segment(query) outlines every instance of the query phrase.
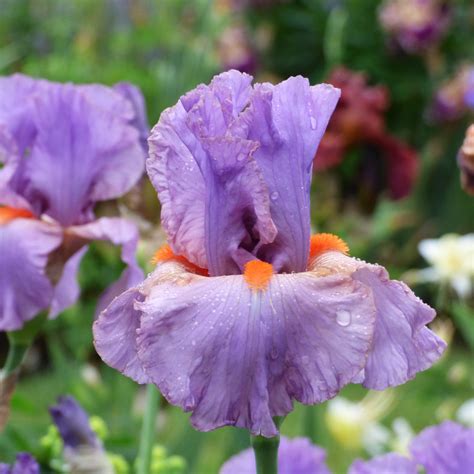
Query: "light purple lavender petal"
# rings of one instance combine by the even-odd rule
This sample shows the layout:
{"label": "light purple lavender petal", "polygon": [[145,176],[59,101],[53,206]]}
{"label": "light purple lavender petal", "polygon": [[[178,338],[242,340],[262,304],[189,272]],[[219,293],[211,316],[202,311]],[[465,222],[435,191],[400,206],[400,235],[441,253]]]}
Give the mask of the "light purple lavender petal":
{"label": "light purple lavender petal", "polygon": [[[326,454],[323,449],[314,445],[306,438],[299,438],[289,439],[282,436],[280,443],[278,454],[278,474],[331,474],[325,463]],[[256,474],[255,456],[252,449],[246,449],[228,460],[220,469],[219,474]]]}
{"label": "light purple lavender petal", "polygon": [[122,246],[121,257],[123,262],[127,265],[120,278],[107,289],[101,297],[98,304],[97,312],[101,311],[117,296],[129,288],[137,284],[143,280],[144,276],[143,272],[137,262],[136,257],[136,249],[139,235],[136,226],[132,222],[121,218],[103,217],[90,223],[80,226],[69,227],[68,232],[82,238],[90,240],[103,240],[108,241],[117,246]]}
{"label": "light purple lavender petal", "polygon": [[430,427],[424,430],[415,438],[411,442],[410,449],[413,459],[424,467],[429,474],[462,474],[474,472],[474,429],[470,428],[466,428],[456,423],[449,421],[445,421],[439,425]]}
{"label": "light purple lavender petal", "polygon": [[293,271],[300,272],[306,269],[309,253],[310,227],[310,189],[313,160],[320,141],[340,96],[340,90],[326,84],[311,86],[306,78],[300,76],[289,79],[275,86],[267,83],[257,84],[250,101],[250,106],[242,115],[249,138],[260,144],[254,155],[266,183],[271,201],[271,214],[278,231],[277,238],[269,245],[264,246],[257,254],[259,258],[271,262],[277,271],[288,272]]}
{"label": "light purple lavender petal", "polygon": [[144,98],[139,88],[128,82],[121,82],[114,85],[113,89],[118,92],[129,101],[134,110],[134,115],[133,119],[130,123],[139,131],[140,139],[143,150],[148,154],[148,146],[147,141],[150,129],[146,112],[146,107]]}
{"label": "light purple lavender petal", "polygon": [[81,261],[88,248],[87,247],[83,247],[68,259],[63,268],[61,276],[55,287],[48,318],[53,319],[63,311],[76,303],[80,294],[80,288],[77,279],[77,275]]}
{"label": "light purple lavender petal", "polygon": [[[372,344],[364,370],[363,385],[372,389],[381,390],[391,386],[399,385],[411,379],[419,372],[431,367],[444,351],[446,344],[425,326],[435,317],[435,311],[420,300],[404,283],[390,279],[385,269],[378,265],[372,265],[346,256],[338,252],[327,252],[317,259],[314,265],[316,272],[344,274],[350,274],[355,281],[360,282],[370,290],[377,312]],[[358,382],[363,376],[359,375]]]}
{"label": "light purple lavender petal", "polygon": [[52,285],[45,274],[45,270],[49,253],[61,244],[62,236],[61,228],[33,219],[27,219],[19,218],[0,225],[0,331],[10,331],[20,329],[25,322],[33,318],[41,311],[48,307],[53,293]]}
{"label": "light purple lavender petal", "polygon": [[[196,429],[207,431],[226,424],[248,428],[252,433],[273,436],[278,432],[271,417],[291,412],[293,399],[306,404],[320,403],[336,395],[363,367],[370,343],[374,309],[365,287],[344,275],[318,279],[311,274],[273,275],[269,289],[262,292],[250,290],[241,275],[213,278],[201,277],[179,270],[179,264],[167,263],[160,266],[161,276],[153,274],[142,293],[145,297],[143,302],[135,301],[134,308],[142,313],[137,342],[139,358],[146,373],[171,403],[193,412],[191,420]],[[339,320],[339,312],[350,312],[357,315],[349,326]]]}
{"label": "light purple lavender petal", "polygon": [[131,288],[113,300],[104,312],[103,311],[93,325],[94,345],[97,352],[106,364],[116,369],[140,384],[149,383],[149,378],[145,373],[139,360],[137,354],[138,349],[136,339],[137,337],[136,332],[140,323],[141,312],[133,308],[136,302],[142,302],[144,297],[137,288]]}
{"label": "light purple lavender petal", "polygon": [[[127,191],[138,179],[142,173],[144,161],[144,154],[139,144],[137,131],[119,117],[90,102],[87,95],[70,85],[58,85],[48,88],[41,96],[35,98],[35,123],[37,134],[30,156],[25,165],[28,181],[22,192],[32,202],[43,203],[37,213],[46,213],[65,226],[82,222],[95,201],[115,198]],[[41,196],[40,201],[34,196]]]}
{"label": "light purple lavender petal", "polygon": [[247,260],[256,256],[272,263],[277,271],[305,271],[309,249],[310,224],[309,219],[309,189],[312,163],[316,149],[339,96],[339,91],[328,85],[310,87],[308,81],[300,77],[291,78],[275,87],[265,83],[251,88],[251,76],[234,71],[230,71],[215,77],[209,86],[201,85],[181,98],[179,103],[163,113],[149,140],[150,157],[147,163],[147,170],[162,202],[162,222],[174,251],[200,266],[208,268],[210,275],[238,274]]}
{"label": "light purple lavender petal", "polygon": [[390,453],[379,456],[367,461],[359,459],[355,460],[349,469],[348,474],[417,474],[418,470],[415,462],[405,457],[395,453]]}

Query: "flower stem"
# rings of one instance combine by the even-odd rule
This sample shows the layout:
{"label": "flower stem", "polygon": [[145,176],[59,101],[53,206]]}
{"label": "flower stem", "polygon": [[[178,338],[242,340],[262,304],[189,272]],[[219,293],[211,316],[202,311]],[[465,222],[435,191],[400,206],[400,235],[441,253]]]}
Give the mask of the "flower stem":
{"label": "flower stem", "polygon": [[251,442],[255,455],[257,470],[257,474],[277,474],[278,470],[277,465],[277,457],[280,438],[278,434],[276,437],[268,438],[261,436],[251,436]]}
{"label": "flower stem", "polygon": [[37,317],[25,324],[21,330],[10,332],[7,334],[9,343],[9,347],[6,362],[0,374],[0,432],[2,432],[7,422],[10,412],[10,402],[15,389],[22,362],[29,348],[37,334],[43,325],[46,318],[46,313],[37,316]]}
{"label": "flower stem", "polygon": [[[268,438],[261,436],[251,436],[251,444],[253,448],[256,460],[257,474],[278,474],[278,449],[280,441],[280,436],[278,435],[274,437]],[[275,424],[279,427],[284,418],[274,417]]]}
{"label": "flower stem", "polygon": [[156,418],[158,410],[159,398],[160,396],[158,391],[153,384],[149,384],[146,388],[146,404],[141,433],[137,462],[137,474],[148,474],[150,471],[151,458],[152,450],[155,438],[155,434]]}

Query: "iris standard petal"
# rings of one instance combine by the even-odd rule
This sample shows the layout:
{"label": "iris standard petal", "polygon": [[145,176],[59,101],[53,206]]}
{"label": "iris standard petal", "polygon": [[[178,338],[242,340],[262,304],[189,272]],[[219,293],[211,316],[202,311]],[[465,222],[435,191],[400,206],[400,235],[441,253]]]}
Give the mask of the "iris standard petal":
{"label": "iris standard petal", "polygon": [[314,261],[314,271],[320,275],[337,274],[344,274],[363,284],[369,289],[377,310],[375,328],[372,344],[363,375],[363,384],[368,388],[379,390],[404,383],[415,376],[419,372],[428,368],[440,357],[447,345],[425,326],[435,317],[435,311],[423,302],[402,282],[390,279],[385,269],[378,265],[372,265],[344,255],[339,252],[326,252]]}
{"label": "iris standard petal", "polygon": [[147,163],[147,170],[158,192],[162,205],[162,221],[174,252],[185,256],[192,262],[202,267],[208,268],[211,275],[240,273],[245,257],[246,250],[252,251],[261,239],[263,244],[274,239],[276,231],[270,216],[268,191],[252,155],[259,144],[248,140],[232,129],[237,127],[239,113],[245,105],[251,92],[251,77],[233,70],[216,77],[209,86],[202,85],[182,98],[178,104],[163,113],[150,138],[150,158]]}
{"label": "iris standard petal", "polygon": [[379,456],[367,461],[356,459],[349,469],[348,474],[417,474],[418,470],[415,462],[405,457],[395,453],[390,453]]}
{"label": "iris standard petal", "polygon": [[[207,431],[226,424],[248,428],[252,433],[273,436],[278,432],[271,417],[291,412],[293,399],[306,404],[319,403],[332,397],[359,372],[365,363],[375,316],[372,301],[365,286],[345,276],[317,278],[310,272],[301,274],[273,275],[266,291],[251,290],[242,275],[210,278],[188,273],[177,263],[163,263],[151,277],[142,302],[136,300],[133,307],[142,313],[137,342],[139,358],[146,373],[171,403],[193,412],[191,420],[196,429]],[[354,319],[349,325],[342,317],[348,312]],[[106,323],[105,312],[95,327]]]}
{"label": "iris standard petal", "polygon": [[306,269],[309,252],[310,226],[310,189],[313,159],[330,117],[334,110],[340,95],[340,90],[326,84],[311,86],[306,78],[300,76],[289,79],[277,85],[266,84],[257,84],[248,109],[243,114],[243,119],[246,123],[248,138],[260,144],[254,155],[266,183],[271,200],[271,214],[278,231],[278,236],[271,245],[264,246],[257,255],[261,259],[271,262],[277,271],[293,271],[300,272]]}
{"label": "iris standard petal", "polygon": [[210,275],[238,274],[247,260],[257,257],[271,263],[277,271],[305,271],[309,251],[309,191],[313,156],[339,96],[339,91],[330,85],[312,86],[302,77],[292,78],[277,86],[258,84],[252,89],[250,76],[233,70],[215,77],[209,86],[201,85],[181,98],[178,104],[163,113],[149,140],[150,152],[147,169],[162,202],[162,221],[174,252],[209,270]]}
{"label": "iris standard petal", "polygon": [[[326,454],[323,449],[314,445],[306,438],[298,438],[290,439],[281,437],[278,453],[278,474],[331,474],[325,463]],[[256,470],[255,455],[252,449],[247,449],[228,460],[220,469],[219,474],[256,474]]]}
{"label": "iris standard petal", "polygon": [[424,467],[427,473],[434,474],[464,474],[470,472],[474,472],[474,429],[465,427],[456,423],[449,421],[445,421],[439,425],[430,427],[424,430],[416,437],[411,442],[410,449],[413,459]]}
{"label": "iris standard petal", "polygon": [[[96,201],[114,198],[124,193],[136,182],[143,172],[144,154],[139,142],[138,132],[121,117],[91,102],[89,95],[71,85],[56,84],[47,88],[40,96],[35,97],[34,119],[37,132],[30,156],[25,165],[26,184],[20,189],[22,194],[37,205],[37,214],[46,213],[64,226],[81,223]],[[124,101],[119,94],[114,92],[118,99]]]}
{"label": "iris standard petal", "polygon": [[31,319],[49,306],[53,292],[53,287],[45,273],[45,269],[50,252],[60,245],[62,238],[62,232],[59,227],[34,219],[17,218],[4,223],[0,223],[0,331],[10,331],[20,329],[26,321]]}
{"label": "iris standard petal", "polygon": [[176,254],[185,255],[190,261],[203,268],[207,268],[207,261],[205,249],[205,225],[204,221],[206,192],[202,175],[194,157],[195,153],[202,153],[200,145],[185,124],[186,112],[182,104],[178,102],[174,107],[167,109],[161,114],[160,121],[152,130],[148,141],[150,156],[146,163],[148,174],[158,194],[161,204],[161,222],[168,236],[169,242]]}
{"label": "iris standard petal", "polygon": [[137,284],[143,280],[144,274],[137,262],[136,257],[136,249],[138,241],[138,230],[132,222],[122,218],[108,217],[102,217],[90,223],[79,226],[73,226],[68,228],[68,232],[72,235],[83,238],[87,240],[102,240],[111,242],[112,244],[122,246],[121,257],[122,261],[127,265],[119,279],[108,288],[101,297],[98,304],[97,313],[103,309],[117,296],[129,288]]}

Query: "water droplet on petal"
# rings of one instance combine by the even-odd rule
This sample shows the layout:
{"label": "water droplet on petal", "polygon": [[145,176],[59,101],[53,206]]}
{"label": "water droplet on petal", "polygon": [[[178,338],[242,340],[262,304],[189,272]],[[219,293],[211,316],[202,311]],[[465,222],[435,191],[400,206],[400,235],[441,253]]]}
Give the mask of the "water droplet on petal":
{"label": "water droplet on petal", "polygon": [[278,199],[279,195],[280,194],[276,191],[272,193],[271,193],[270,197],[273,201],[274,200]]}
{"label": "water droplet on petal", "polygon": [[351,314],[349,311],[345,310],[338,310],[336,316],[336,320],[339,325],[343,327],[350,325],[351,321]]}
{"label": "water droplet on petal", "polygon": [[310,117],[310,121],[311,127],[312,129],[316,129],[317,125],[317,121],[314,117]]}
{"label": "water droplet on petal", "polygon": [[244,161],[246,159],[246,155],[244,153],[240,153],[237,157],[237,161],[240,162]]}

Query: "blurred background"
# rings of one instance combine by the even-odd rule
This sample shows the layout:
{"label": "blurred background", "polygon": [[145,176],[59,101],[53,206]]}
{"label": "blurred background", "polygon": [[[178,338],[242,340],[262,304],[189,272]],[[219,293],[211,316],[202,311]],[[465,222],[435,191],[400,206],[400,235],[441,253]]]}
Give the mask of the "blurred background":
{"label": "blurred background", "polygon": [[[474,131],[464,140],[474,113],[474,6],[471,0],[177,0],[0,0],[0,75],[18,72],[59,81],[112,83],[129,80],[141,88],[146,100],[150,125],[156,124],[162,109],[174,104],[180,95],[223,70],[235,68],[252,74],[257,81],[277,82],[291,75],[304,74],[312,83],[329,82],[342,89],[342,97],[315,158],[312,207],[314,230],[338,234],[349,243],[352,255],[387,266],[392,276],[406,281],[422,299],[436,308],[438,316],[433,328],[450,343],[448,352],[435,367],[403,386],[383,393],[370,393],[357,386],[349,386],[335,400],[310,409],[300,406],[286,420],[281,431],[288,436],[306,435],[327,449],[329,466],[342,474],[355,456],[365,457],[389,450],[405,450],[410,437],[424,427],[448,418],[474,423],[474,375],[472,369],[474,338],[473,280],[474,262],[474,232]],[[30,352],[14,400],[8,429],[0,437],[0,459],[10,460],[19,449],[35,453],[39,459],[51,459],[51,443],[47,436],[50,420],[47,409],[61,393],[73,394],[90,414],[99,416],[108,428],[101,431],[106,447],[132,465],[136,451],[145,394],[131,381],[101,363],[92,346],[91,327],[97,296],[122,271],[118,250],[95,242],[81,266],[82,301],[49,324]],[[210,433],[195,433],[184,414],[162,401],[159,413],[157,443],[186,460],[188,473],[215,474],[225,459],[249,445],[246,431],[227,428]],[[120,202],[104,203],[98,214],[122,214],[136,221],[141,231],[140,260],[149,272],[151,255],[165,240],[159,226],[159,202],[146,177]],[[0,335],[0,363],[5,359],[6,339]],[[424,246],[425,239],[437,239]]]}

